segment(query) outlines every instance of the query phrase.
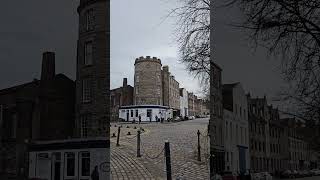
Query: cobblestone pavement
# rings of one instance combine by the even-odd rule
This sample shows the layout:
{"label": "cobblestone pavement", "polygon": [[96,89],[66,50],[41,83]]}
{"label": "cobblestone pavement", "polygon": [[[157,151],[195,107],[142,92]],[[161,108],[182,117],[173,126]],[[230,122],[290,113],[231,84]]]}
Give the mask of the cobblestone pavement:
{"label": "cobblestone pavement", "polygon": [[[206,155],[208,145],[206,133],[206,130],[208,122],[208,118],[204,118],[202,119],[198,119],[173,123],[168,123],[160,124],[162,123],[140,124],[122,124],[120,139],[120,147],[124,147],[121,149],[126,152],[131,152],[132,156],[136,157],[136,141],[137,143],[136,132],[140,127],[145,129],[141,136],[141,151],[142,157],[136,159],[141,162],[146,169],[151,173],[154,178],[159,179],[166,179],[164,152],[164,144],[167,139],[170,143],[172,170],[173,179],[209,179],[208,176],[209,175],[208,166]],[[202,154],[202,161],[198,162],[196,157],[197,151],[197,130],[201,130]],[[117,134],[117,129],[120,125],[111,124],[111,136],[113,133]],[[117,138],[112,136],[111,140],[114,144]],[[131,135],[126,135],[130,131]],[[116,151],[118,149],[112,149],[112,151]],[[137,129],[133,129],[135,125]]]}
{"label": "cobblestone pavement", "polygon": [[[292,179],[295,180],[320,180],[320,176],[315,176],[311,177],[298,178]],[[293,180],[291,179],[286,179],[274,178],[274,180]]]}
{"label": "cobblestone pavement", "polygon": [[150,172],[144,166],[135,156],[128,151],[124,149],[126,147],[121,146],[117,147],[115,143],[111,143],[111,149],[112,147],[111,156],[111,175],[112,179],[131,180],[154,179]]}

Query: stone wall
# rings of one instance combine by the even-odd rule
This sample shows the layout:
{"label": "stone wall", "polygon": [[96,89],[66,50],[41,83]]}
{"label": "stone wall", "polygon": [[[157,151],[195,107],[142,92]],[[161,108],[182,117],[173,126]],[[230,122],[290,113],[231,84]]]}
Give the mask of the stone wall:
{"label": "stone wall", "polygon": [[162,87],[161,64],[161,60],[155,57],[151,58],[150,56],[146,56],[146,58],[142,57],[136,59],[135,62],[134,86],[134,104],[137,105],[161,105],[163,104],[162,95]]}

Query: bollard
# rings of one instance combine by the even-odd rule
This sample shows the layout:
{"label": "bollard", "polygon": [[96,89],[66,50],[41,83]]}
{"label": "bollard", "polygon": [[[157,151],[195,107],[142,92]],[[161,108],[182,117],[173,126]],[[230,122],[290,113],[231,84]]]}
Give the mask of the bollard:
{"label": "bollard", "polygon": [[118,127],[118,131],[117,142],[116,146],[119,146],[119,142],[120,134],[120,127]]}
{"label": "bollard", "polygon": [[140,148],[140,141],[141,143],[140,134],[141,133],[139,129],[137,132],[138,133],[137,136],[137,157],[141,157]]}
{"label": "bollard", "polygon": [[197,133],[198,139],[198,161],[201,161],[201,152],[200,149],[201,151],[200,140],[200,133],[199,129]]}
{"label": "bollard", "polygon": [[165,152],[166,164],[167,180],[172,180],[171,170],[171,166],[170,151],[170,145],[168,141],[166,141],[165,144]]}
{"label": "bollard", "polygon": [[136,125],[135,127],[134,125],[134,129],[137,129]]}
{"label": "bollard", "polygon": [[112,137],[116,137],[115,133],[113,133]]}
{"label": "bollard", "polygon": [[126,127],[129,128],[129,126]]}
{"label": "bollard", "polygon": [[127,135],[131,135],[131,134],[130,130],[127,134]]}
{"label": "bollard", "polygon": [[214,179],[214,174],[215,176],[214,171],[214,156],[212,151],[210,151],[210,179]]}

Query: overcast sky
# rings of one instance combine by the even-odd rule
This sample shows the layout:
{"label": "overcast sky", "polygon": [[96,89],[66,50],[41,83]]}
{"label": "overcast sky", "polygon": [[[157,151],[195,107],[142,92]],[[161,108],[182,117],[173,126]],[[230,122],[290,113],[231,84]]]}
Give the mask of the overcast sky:
{"label": "overcast sky", "polygon": [[[7,0],[2,0],[0,8],[0,20],[2,24],[0,31],[0,88],[4,88],[29,81],[40,76],[41,58],[42,52],[48,50],[56,52],[56,73],[63,73],[75,80],[76,49],[78,18],[76,10],[78,4],[77,0],[70,1],[62,0],[37,0],[19,1],[19,7],[17,1]],[[176,6],[173,0],[111,0],[111,88],[122,86],[122,78],[127,77],[129,84],[133,85],[134,59],[141,56],[156,56],[161,59],[163,65],[169,65],[170,70],[183,87],[190,91],[198,92],[199,88],[197,80],[187,73],[184,65],[178,62],[177,45],[174,40],[173,31],[175,21],[171,19],[161,22],[170,10]],[[268,59],[264,50],[259,48],[255,53],[242,32],[227,25],[241,17],[239,11],[232,9],[218,9],[215,16],[216,22],[214,36],[216,44],[215,49],[216,54],[215,60],[223,69],[223,83],[241,82],[247,92],[251,92],[252,96],[261,96],[265,94],[270,97],[279,90],[282,84],[275,60]]]}

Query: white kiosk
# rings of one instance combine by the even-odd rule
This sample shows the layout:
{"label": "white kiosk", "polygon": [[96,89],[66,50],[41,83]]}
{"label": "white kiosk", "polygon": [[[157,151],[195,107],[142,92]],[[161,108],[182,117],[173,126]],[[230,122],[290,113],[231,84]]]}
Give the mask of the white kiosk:
{"label": "white kiosk", "polygon": [[29,148],[29,178],[48,180],[91,180],[91,175],[95,168],[98,171],[99,179],[104,179],[109,180],[110,178],[110,146],[109,140],[105,138],[96,138],[94,139],[73,139],[54,141],[41,141],[30,143]]}

